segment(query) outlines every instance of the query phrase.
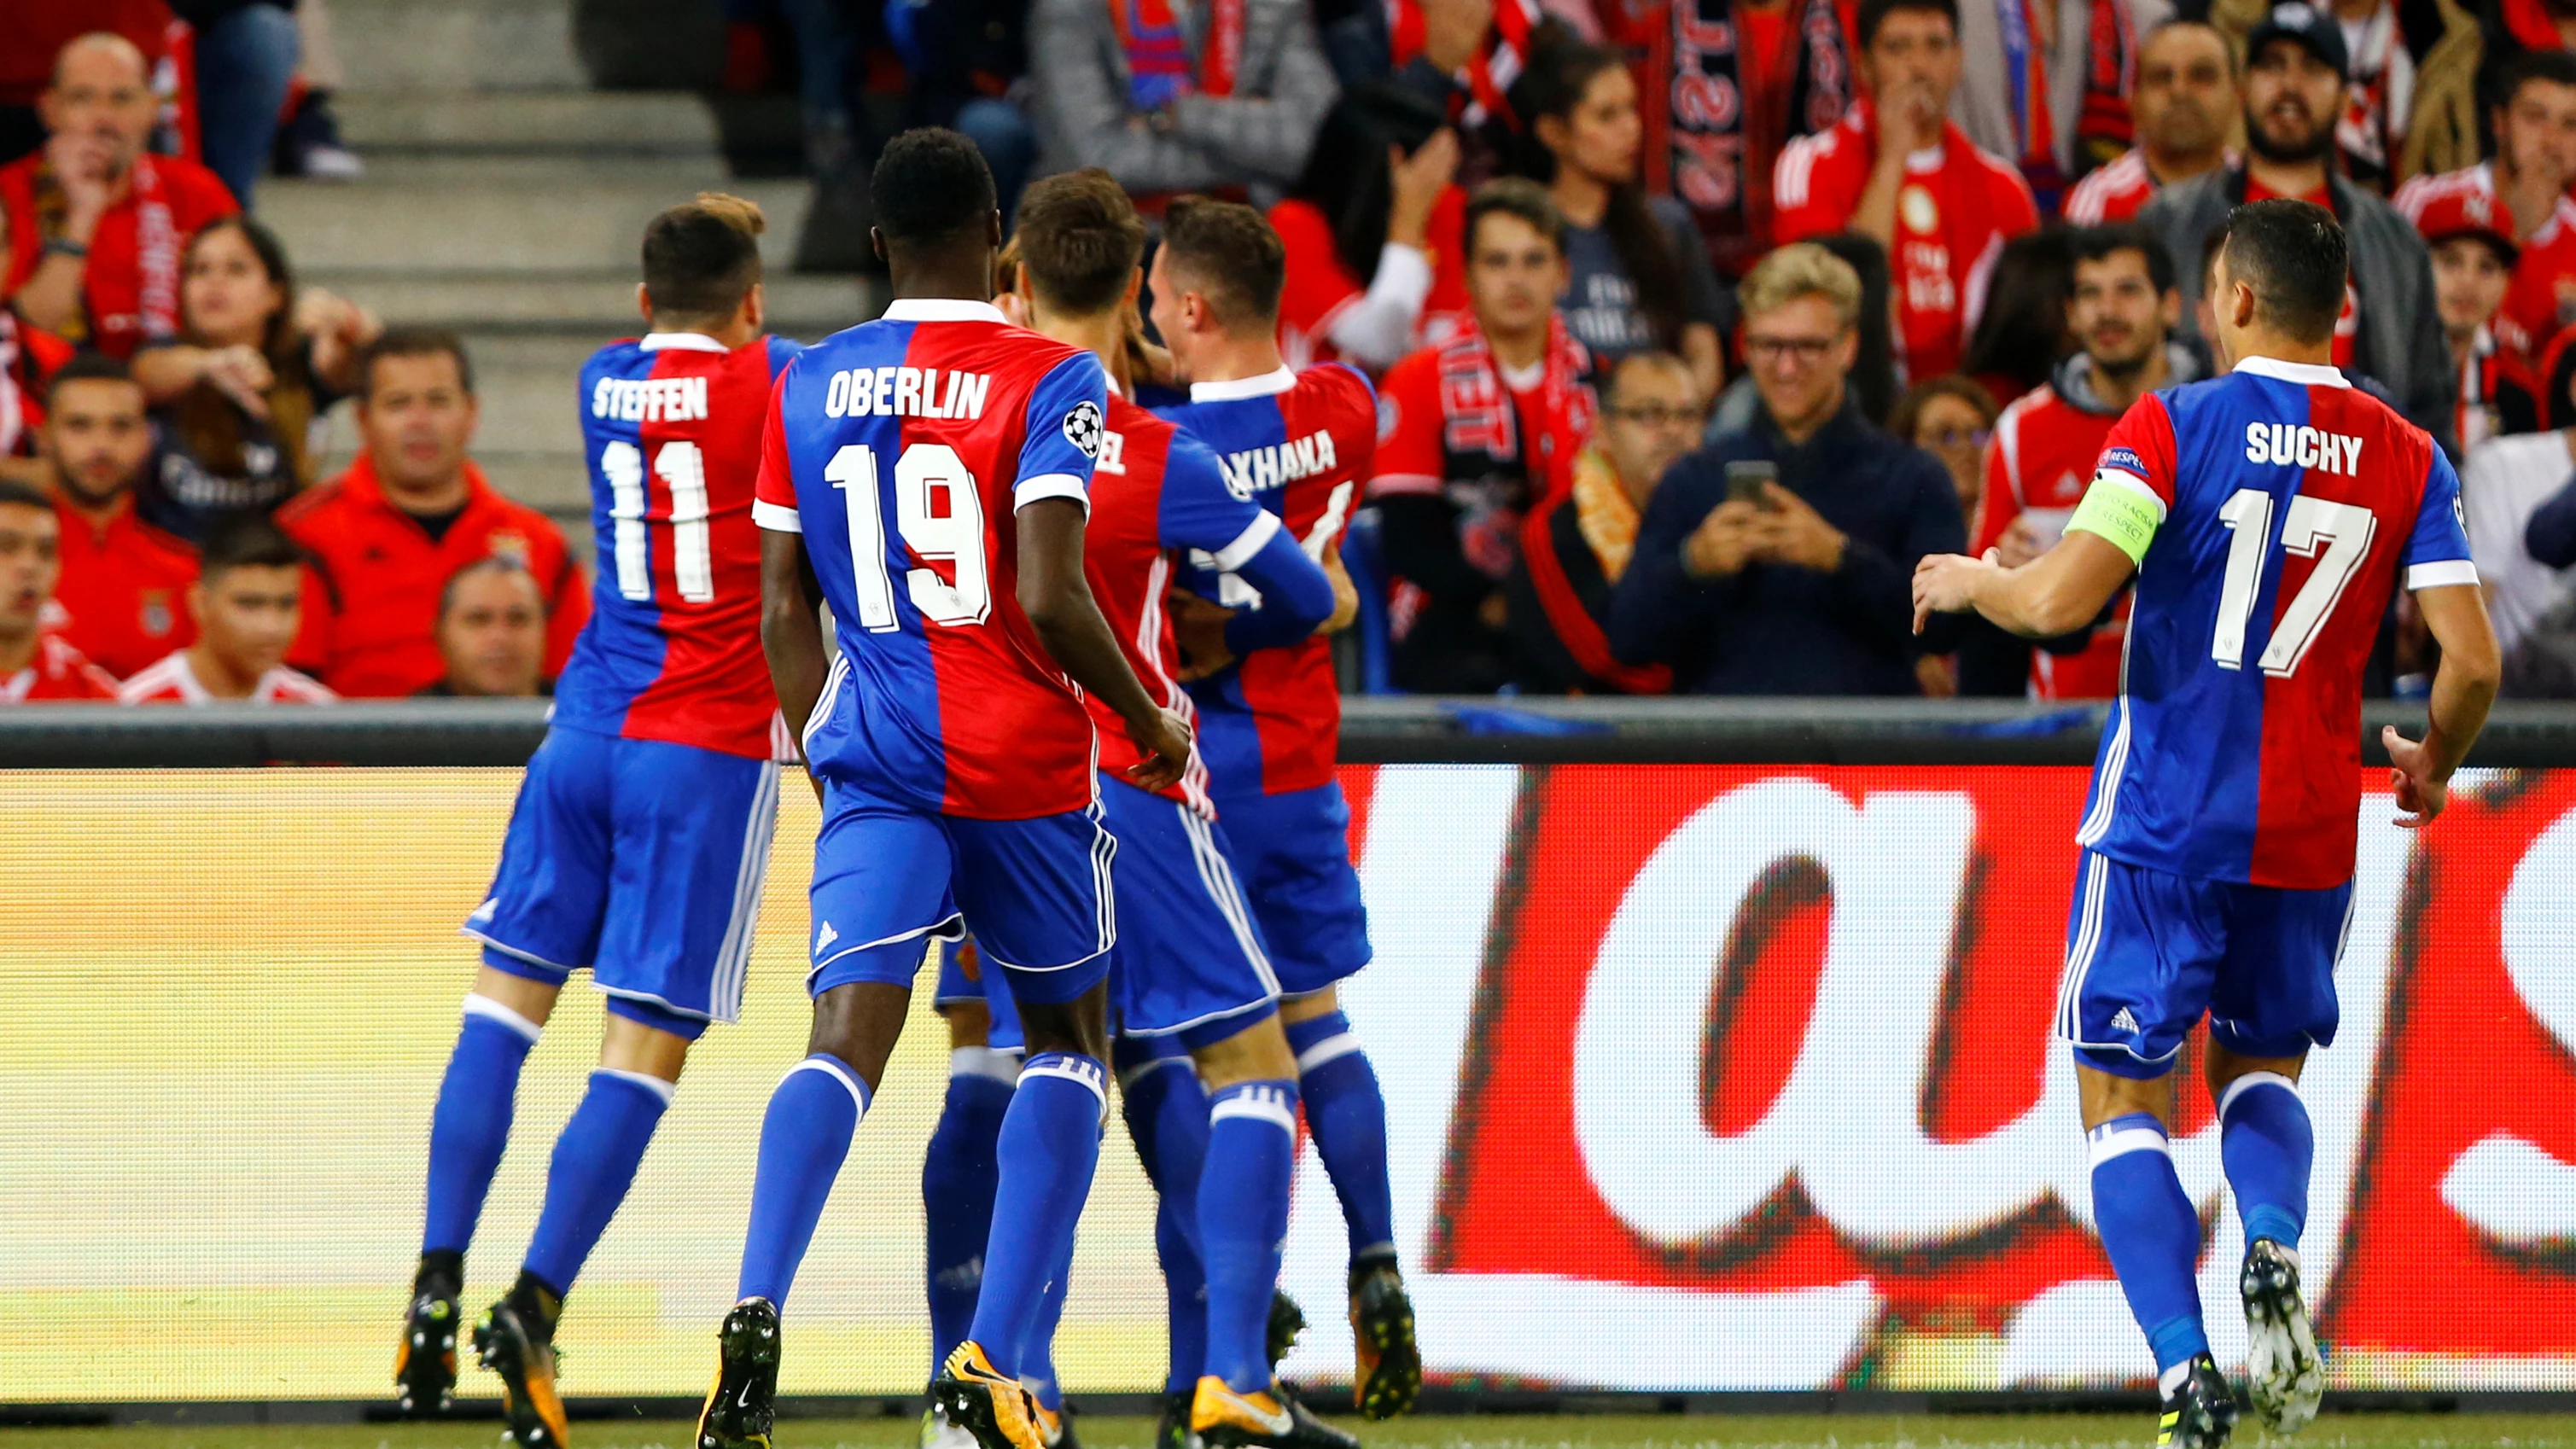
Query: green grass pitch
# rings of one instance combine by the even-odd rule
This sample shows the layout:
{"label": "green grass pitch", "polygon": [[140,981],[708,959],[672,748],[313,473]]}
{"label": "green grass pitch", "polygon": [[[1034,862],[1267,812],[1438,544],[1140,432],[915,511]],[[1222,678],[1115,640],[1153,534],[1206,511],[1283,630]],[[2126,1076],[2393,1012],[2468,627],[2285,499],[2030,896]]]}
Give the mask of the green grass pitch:
{"label": "green grass pitch", "polygon": [[[1378,1425],[1341,1421],[1360,1432],[1368,1449],[1808,1449],[2009,1449],[2085,1449],[2152,1445],[2154,1426],[2147,1416],[2095,1415],[1496,1417],[1418,1418]],[[0,1430],[0,1449],[352,1449],[494,1449],[499,1426],[485,1422],[447,1426],[374,1425]],[[2509,1449],[2576,1449],[2576,1416],[2329,1414],[2294,1441],[2299,1449],[2463,1449],[2467,1446],[2505,1446]],[[906,1420],[782,1420],[776,1449],[913,1449],[916,1426]],[[688,1449],[692,1427],[685,1422],[575,1422],[573,1449]],[[1145,1419],[1101,1418],[1080,1421],[1081,1437],[1088,1449],[1144,1449],[1152,1424]],[[2235,1442],[2253,1449],[2276,1442],[2250,1429]]]}

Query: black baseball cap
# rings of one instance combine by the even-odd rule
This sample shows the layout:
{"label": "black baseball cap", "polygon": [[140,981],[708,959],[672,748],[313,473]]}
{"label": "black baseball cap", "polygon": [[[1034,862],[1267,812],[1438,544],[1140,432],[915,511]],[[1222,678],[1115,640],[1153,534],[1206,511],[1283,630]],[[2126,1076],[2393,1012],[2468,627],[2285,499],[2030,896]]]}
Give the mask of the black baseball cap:
{"label": "black baseball cap", "polygon": [[2291,39],[2301,44],[2348,82],[2351,78],[2350,61],[2339,23],[2330,10],[2299,0],[2274,6],[2249,32],[2245,54],[2249,64],[2260,54],[2267,43],[2275,39]]}

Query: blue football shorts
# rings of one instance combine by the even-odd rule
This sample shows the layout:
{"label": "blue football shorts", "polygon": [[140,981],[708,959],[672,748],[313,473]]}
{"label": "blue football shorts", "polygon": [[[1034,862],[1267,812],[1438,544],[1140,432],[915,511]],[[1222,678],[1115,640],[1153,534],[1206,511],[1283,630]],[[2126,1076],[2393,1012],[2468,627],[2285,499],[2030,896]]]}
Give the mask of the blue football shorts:
{"label": "blue football shorts", "polygon": [[2088,850],[2080,858],[2056,1028],[2083,1064],[2120,1076],[2147,1080],[2169,1073],[2188,1031],[2207,1013],[2214,1039],[2240,1055],[2293,1058],[2334,1040],[2339,1017],[2333,974],[2351,920],[2352,885],[2306,890],[2195,880],[2125,863]]}
{"label": "blue football shorts", "polygon": [[1218,814],[1283,996],[1301,996],[1326,989],[1369,964],[1372,954],[1360,884],[1347,844],[1351,813],[1337,781],[1303,791],[1266,795],[1257,791],[1215,796]]}
{"label": "blue football shorts", "polygon": [[1113,952],[1113,994],[1120,1032],[1144,1036],[1175,1036],[1192,1049],[1226,1039],[1274,1012],[1279,991],[1259,930],[1248,908],[1221,829],[1184,804],[1104,776],[1100,790],[1107,825],[1120,844],[1113,879],[1121,931]]}
{"label": "blue football shorts", "polygon": [[925,938],[956,939],[971,929],[985,969],[1002,966],[1016,999],[1048,1004],[1072,1001],[1106,978],[1117,929],[1109,878],[1116,846],[1093,809],[1020,820],[982,820],[927,812],[887,801],[837,780],[828,780],[811,890],[808,991],[815,994],[855,982],[910,986],[924,960]]}
{"label": "blue football shorts", "polygon": [[693,1040],[710,1021],[732,1022],[739,1013],[777,812],[780,772],[776,763],[659,741],[627,739],[561,727],[551,729],[531,759],[515,802],[492,889],[462,929],[484,943],[484,961],[509,974],[561,985],[573,971],[588,969],[614,1012]]}
{"label": "blue football shorts", "polygon": [[986,1006],[988,1017],[987,1047],[1001,1051],[1022,1050],[1024,1039],[1015,1004],[1003,973],[984,969],[972,939],[938,942],[940,962],[933,1004],[941,1009],[972,1003]]}

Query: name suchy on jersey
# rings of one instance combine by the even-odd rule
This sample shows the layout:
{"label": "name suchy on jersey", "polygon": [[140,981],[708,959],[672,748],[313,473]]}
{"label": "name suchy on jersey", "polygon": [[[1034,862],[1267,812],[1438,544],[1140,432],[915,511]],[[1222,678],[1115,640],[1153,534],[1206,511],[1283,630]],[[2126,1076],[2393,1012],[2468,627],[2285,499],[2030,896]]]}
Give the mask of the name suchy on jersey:
{"label": "name suchy on jersey", "polygon": [[762,527],[799,532],[835,621],[840,654],[804,736],[810,763],[825,775],[918,810],[985,819],[1026,819],[1084,808],[1093,797],[1094,729],[1078,690],[1046,654],[1016,597],[1017,507],[1053,496],[1085,501],[1105,432],[1107,382],[1095,357],[1014,327],[985,302],[900,299],[879,320],[840,332],[799,354],[778,381],[764,439],[757,516]]}
{"label": "name suchy on jersey", "polygon": [[2148,494],[2161,515],[2139,565],[2121,697],[2105,734],[2078,842],[2118,860],[2191,878],[2314,890],[2343,884],[2353,873],[2359,802],[2360,675],[2395,589],[2475,583],[2452,465],[2425,433],[2327,368],[2250,358],[2227,377],[2141,398],[2107,436],[2094,483]]}
{"label": "name suchy on jersey", "polygon": [[[1311,557],[1321,561],[1338,542],[1374,465],[1377,427],[1376,397],[1366,378],[1345,364],[1324,364],[1296,372],[1193,387],[1191,403],[1165,411],[1165,416],[1215,451],[1230,489],[1276,515]],[[1288,646],[1257,651],[1234,667],[1189,686],[1198,711],[1199,747],[1218,797],[1243,790],[1274,794],[1317,788],[1333,779],[1339,718],[1339,692],[1328,638],[1318,635]],[[1221,603],[1240,605],[1249,590],[1202,555],[1192,555],[1186,586]]]}
{"label": "name suchy on jersey", "polygon": [[608,344],[580,372],[579,403],[598,551],[592,615],[557,686],[555,723],[598,733],[688,745],[751,758],[783,758],[787,747],[758,633],[761,593],[758,532],[752,518],[761,433],[775,376],[799,348],[791,340],[763,338],[734,350],[698,333],[666,333]]}

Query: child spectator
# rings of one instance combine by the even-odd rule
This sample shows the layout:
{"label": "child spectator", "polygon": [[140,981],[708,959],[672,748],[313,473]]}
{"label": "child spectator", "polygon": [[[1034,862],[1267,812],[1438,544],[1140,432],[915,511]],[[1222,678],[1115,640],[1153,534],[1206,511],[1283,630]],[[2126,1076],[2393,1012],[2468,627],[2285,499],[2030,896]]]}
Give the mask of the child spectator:
{"label": "child spectator", "polygon": [[1536,183],[1508,177],[1480,188],[1468,204],[1465,222],[1468,285],[1475,325],[1448,343],[1413,354],[1390,371],[1380,395],[1380,438],[1368,491],[1380,514],[1384,561],[1397,581],[1391,601],[1392,675],[1397,686],[1419,693],[1494,693],[1511,677],[1504,586],[1517,560],[1521,523],[1528,509],[1568,488],[1574,459],[1592,436],[1593,408],[1590,356],[1567,330],[1554,305],[1566,282],[1562,219]]}
{"label": "child spectator", "polygon": [[59,626],[69,641],[110,672],[126,677],[193,641],[195,631],[185,600],[200,571],[194,547],[143,520],[136,500],[153,444],[142,391],[114,359],[90,352],[74,359],[53,378],[44,430],[44,462],[60,520],[60,605],[68,614]]}
{"label": "child spectator", "polygon": [[2492,325],[2513,281],[2518,251],[2500,204],[2491,196],[2472,189],[2442,192],[2420,207],[2414,219],[2431,250],[2435,302],[2458,381],[2453,419],[2461,446],[2468,451],[2500,433],[2536,432],[2540,425],[2534,384],[2519,352],[2503,348]]}
{"label": "child spectator", "polygon": [[1640,517],[1663,473],[1696,446],[1708,408],[1688,361],[1668,352],[1633,352],[1607,371],[1598,430],[1592,444],[1577,455],[1568,492],[1539,503],[1522,526],[1521,559],[1508,584],[1508,618],[1513,639],[1514,683],[1524,694],[1665,693],[1672,687],[1668,668],[1625,665],[1610,653],[1606,631],[1613,593],[1632,556]]}
{"label": "child spectator", "polygon": [[1637,85],[1620,56],[1549,25],[1525,73],[1509,93],[1525,129],[1523,171],[1547,186],[1566,223],[1570,287],[1560,304],[1570,330],[1605,368],[1631,352],[1650,349],[1680,353],[1690,364],[1700,397],[1713,397],[1722,379],[1720,338],[1729,310],[1690,212],[1670,196],[1649,197],[1638,182],[1641,136]]}
{"label": "child spectator", "polygon": [[26,483],[0,478],[0,705],[40,702],[103,702],[114,699],[118,682],[50,628],[48,620],[60,567],[57,549],[59,525],[52,503]]}
{"label": "child spectator", "polygon": [[1831,129],[1789,145],[1773,177],[1780,238],[1784,243],[1852,229],[1888,249],[1897,314],[1897,354],[1907,377],[1918,379],[1956,370],[2004,241],[2036,228],[2039,216],[2030,188],[2014,165],[1977,147],[1947,116],[1961,73],[1956,0],[1863,0],[1858,22],[1863,74],[1871,93]]}
{"label": "child spectator", "polygon": [[211,220],[238,210],[234,198],[210,170],[178,158],[145,151],[158,108],[142,53],[128,40],[104,33],[80,36],[64,47],[39,108],[50,134],[43,150],[0,168],[0,207],[8,212],[11,247],[0,287],[33,325],[125,359],[145,340],[173,338],[179,332],[180,254],[184,239]]}
{"label": "child spectator", "polygon": [[494,554],[518,558],[540,583],[550,604],[545,677],[559,673],[590,610],[586,583],[559,530],[545,515],[497,494],[466,454],[479,416],[464,344],[445,331],[390,327],[368,348],[359,371],[360,456],[340,478],[299,496],[279,511],[279,522],[311,555],[315,583],[290,659],[343,696],[406,697],[439,681],[445,668],[435,640],[437,601],[446,581],[463,564]]}
{"label": "child spectator", "polygon": [[148,519],[192,540],[231,513],[269,511],[315,481],[307,443],[314,423],[355,386],[358,353],[380,329],[368,312],[325,292],[298,293],[282,245],[265,224],[238,214],[212,222],[189,241],[182,265],[182,336],[169,344],[146,346],[134,358],[134,374],[161,415],[160,448],[142,503]]}
{"label": "child spectator", "polygon": [[1302,368],[1319,361],[1346,360],[1378,374],[1415,348],[1444,342],[1465,320],[1467,308],[1460,229],[1466,194],[1452,183],[1459,159],[1458,142],[1437,108],[1408,91],[1380,83],[1354,88],[1327,113],[1308,164],[1290,193],[1267,213],[1288,254],[1280,311],[1280,345],[1289,367]]}
{"label": "child spectator", "polygon": [[200,705],[222,702],[317,704],[334,702],[337,696],[313,679],[283,664],[297,631],[306,573],[302,551],[266,517],[251,515],[226,523],[210,537],[204,549],[203,572],[188,594],[187,605],[197,628],[197,640],[129,678],[118,692],[118,703],[130,705],[175,704]]}
{"label": "child spectator", "polygon": [[446,671],[440,681],[419,692],[421,697],[530,697],[549,693],[542,676],[546,646],[545,598],[530,572],[514,558],[495,555],[469,562],[450,577],[440,595],[434,636]]}

